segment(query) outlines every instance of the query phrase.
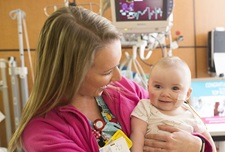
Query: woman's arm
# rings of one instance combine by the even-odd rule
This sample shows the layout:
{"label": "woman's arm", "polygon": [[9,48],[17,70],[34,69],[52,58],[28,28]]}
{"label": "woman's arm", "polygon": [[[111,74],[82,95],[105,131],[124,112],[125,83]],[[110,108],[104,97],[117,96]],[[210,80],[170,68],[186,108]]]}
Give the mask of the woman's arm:
{"label": "woman's arm", "polygon": [[217,152],[215,144],[209,132],[207,131],[206,131],[203,133],[202,134],[209,142],[212,146],[213,150],[213,152]]}
{"label": "woman's arm", "polygon": [[[145,143],[144,148],[144,152],[154,151],[157,152],[191,152],[200,152],[202,146],[202,142],[201,138],[193,135],[185,131],[175,128],[171,126],[165,125],[161,125],[159,126],[158,126],[160,130],[163,130],[168,132],[171,134],[150,134],[146,135]],[[207,144],[205,152],[212,148],[208,141],[204,144]],[[205,140],[207,141],[207,139],[203,139]]]}

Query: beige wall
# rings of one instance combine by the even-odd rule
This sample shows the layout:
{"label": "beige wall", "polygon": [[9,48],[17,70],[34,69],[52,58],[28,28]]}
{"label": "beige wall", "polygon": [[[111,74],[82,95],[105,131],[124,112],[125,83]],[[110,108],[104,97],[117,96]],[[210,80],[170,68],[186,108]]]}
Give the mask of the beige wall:
{"label": "beige wall", "polygon": [[[177,31],[184,37],[184,41],[180,42],[178,49],[174,50],[173,55],[179,56],[187,62],[191,70],[193,78],[209,77],[207,70],[207,33],[215,27],[220,26],[225,27],[225,15],[223,15],[225,0],[206,0],[174,0],[175,5],[173,13],[174,17],[174,24],[171,30],[174,40],[180,35],[176,35]],[[6,0],[0,0],[0,34],[1,38],[0,43],[0,58],[6,59],[10,56],[13,56],[17,58],[17,65],[20,66],[18,38],[17,25],[17,21],[10,18],[9,13],[11,10],[20,9],[26,13],[26,20],[29,40],[32,53],[33,62],[35,58],[35,49],[39,33],[42,26],[47,17],[44,13],[44,7],[54,4],[63,4],[63,0],[15,0],[8,1]],[[0,146],[7,146],[5,130],[5,123],[4,121],[0,123]],[[151,64],[158,60],[161,56],[161,51],[158,49],[153,52],[151,58],[147,62]],[[29,90],[32,88],[32,83],[30,69],[26,50],[25,52],[25,63],[29,70],[28,78]],[[77,0],[77,4],[82,4],[86,7],[89,1],[97,5],[100,0]],[[8,76],[9,97],[11,109],[12,109],[11,86]],[[0,91],[0,111],[4,112],[2,98],[2,94]],[[107,10],[105,14],[107,18],[111,19],[110,10]],[[148,71],[149,67],[143,64],[144,71]],[[93,6],[94,11],[98,11],[98,5]],[[123,52],[132,50],[129,48],[123,48]],[[24,40],[24,48],[26,48],[25,39]],[[13,120],[13,112],[11,116]],[[123,55],[122,60],[125,59]]]}

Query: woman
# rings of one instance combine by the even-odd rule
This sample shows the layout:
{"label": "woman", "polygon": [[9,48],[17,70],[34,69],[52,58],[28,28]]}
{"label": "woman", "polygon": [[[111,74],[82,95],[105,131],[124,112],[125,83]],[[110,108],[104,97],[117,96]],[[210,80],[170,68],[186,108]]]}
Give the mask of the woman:
{"label": "woman", "polygon": [[[83,152],[98,152],[100,147],[104,146],[106,141],[118,130],[122,130],[128,137],[130,134],[130,113],[141,98],[148,98],[147,92],[142,88],[131,81],[121,77],[118,67],[121,56],[121,51],[120,34],[112,24],[106,19],[88,10],[77,7],[60,8],[50,16],[45,23],[42,29],[37,49],[37,57],[35,82],[30,96],[28,102],[24,108],[20,124],[13,136],[9,144],[9,152],[14,151],[17,146],[22,146],[24,151],[33,152],[41,151],[68,152],[76,151]],[[182,151],[186,147],[189,151],[193,151],[199,152],[201,148],[201,139],[189,134],[167,126],[161,126],[161,129],[172,133],[166,136],[160,135],[149,135],[148,140],[145,141],[144,151]],[[175,146],[179,144],[183,146]]]}

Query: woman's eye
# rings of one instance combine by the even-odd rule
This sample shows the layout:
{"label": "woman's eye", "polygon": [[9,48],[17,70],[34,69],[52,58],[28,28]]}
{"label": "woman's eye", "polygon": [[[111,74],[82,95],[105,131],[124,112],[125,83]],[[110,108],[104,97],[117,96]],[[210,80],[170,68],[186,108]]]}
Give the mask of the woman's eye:
{"label": "woman's eye", "polygon": [[104,75],[109,75],[113,72],[111,71],[109,71],[103,74]]}

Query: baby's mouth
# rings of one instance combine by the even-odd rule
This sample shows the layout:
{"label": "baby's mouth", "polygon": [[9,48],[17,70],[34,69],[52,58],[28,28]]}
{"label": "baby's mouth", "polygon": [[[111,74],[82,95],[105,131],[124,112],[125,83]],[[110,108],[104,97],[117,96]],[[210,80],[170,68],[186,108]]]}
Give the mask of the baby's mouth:
{"label": "baby's mouth", "polygon": [[173,100],[158,100],[161,102],[168,103],[175,102]]}

